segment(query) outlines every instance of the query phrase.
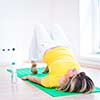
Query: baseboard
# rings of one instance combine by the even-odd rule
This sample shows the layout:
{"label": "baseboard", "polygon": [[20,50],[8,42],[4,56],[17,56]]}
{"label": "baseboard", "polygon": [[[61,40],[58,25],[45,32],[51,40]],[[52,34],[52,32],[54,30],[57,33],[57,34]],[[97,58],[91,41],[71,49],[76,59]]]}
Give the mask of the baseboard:
{"label": "baseboard", "polygon": [[100,70],[100,65],[92,64],[84,63],[80,62],[80,65],[83,67],[95,69]]}

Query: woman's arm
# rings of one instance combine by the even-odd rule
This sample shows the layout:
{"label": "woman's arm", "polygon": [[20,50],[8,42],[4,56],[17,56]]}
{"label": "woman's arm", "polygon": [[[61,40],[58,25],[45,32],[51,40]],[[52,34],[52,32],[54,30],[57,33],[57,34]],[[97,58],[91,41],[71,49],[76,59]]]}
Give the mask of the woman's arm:
{"label": "woman's arm", "polygon": [[33,77],[35,76],[26,76],[21,79],[26,80],[27,80],[27,79],[31,81],[36,83],[41,84],[41,78]]}

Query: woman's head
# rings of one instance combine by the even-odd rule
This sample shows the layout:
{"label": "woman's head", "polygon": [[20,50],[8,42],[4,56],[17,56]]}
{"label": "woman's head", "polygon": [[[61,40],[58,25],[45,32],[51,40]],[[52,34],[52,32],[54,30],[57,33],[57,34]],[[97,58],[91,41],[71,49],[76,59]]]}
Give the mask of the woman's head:
{"label": "woman's head", "polygon": [[67,91],[72,92],[79,92],[88,93],[92,92],[94,88],[94,84],[92,80],[83,72],[81,72],[73,76],[66,82],[62,85],[61,84],[61,88],[60,86],[58,90],[64,91],[67,92]]}

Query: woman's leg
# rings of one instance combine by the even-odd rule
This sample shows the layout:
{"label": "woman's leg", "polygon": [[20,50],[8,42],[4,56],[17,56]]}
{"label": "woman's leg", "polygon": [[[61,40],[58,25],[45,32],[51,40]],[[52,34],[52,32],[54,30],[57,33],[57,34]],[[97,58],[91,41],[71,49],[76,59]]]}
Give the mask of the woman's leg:
{"label": "woman's leg", "polygon": [[50,30],[50,35],[53,40],[60,43],[61,45],[65,47],[70,48],[70,43],[68,39],[67,38],[67,37],[61,28],[58,24],[54,24],[56,25],[53,25],[51,32]]}
{"label": "woman's leg", "polygon": [[[38,25],[36,25],[34,29],[33,36],[32,46],[33,44],[32,49],[33,56],[32,54],[33,58],[34,61],[34,57],[36,59],[38,60],[42,60],[43,55],[46,49],[47,49],[51,46],[49,45],[53,43],[51,38],[48,32],[47,32],[42,24]],[[38,58],[39,59],[37,59],[37,58]]]}
{"label": "woman's leg", "polygon": [[33,33],[30,47],[29,52],[29,59],[32,61],[39,61],[40,60],[39,55],[40,54],[38,48],[36,36],[36,34],[33,30]]}

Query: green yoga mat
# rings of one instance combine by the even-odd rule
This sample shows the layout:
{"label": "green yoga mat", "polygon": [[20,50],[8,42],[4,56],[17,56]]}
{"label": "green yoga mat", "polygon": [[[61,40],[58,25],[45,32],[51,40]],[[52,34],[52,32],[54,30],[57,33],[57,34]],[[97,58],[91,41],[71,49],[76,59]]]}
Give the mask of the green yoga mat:
{"label": "green yoga mat", "polygon": [[[45,92],[54,97],[63,96],[68,96],[81,94],[83,93],[77,93],[65,92],[59,91],[55,88],[46,88],[38,84],[32,82],[28,80],[25,80],[25,81],[34,86],[35,86]],[[17,69],[17,75],[20,79],[21,78],[28,75],[33,76],[35,76],[41,78],[48,75],[49,74],[42,74],[42,72],[44,68],[38,68],[38,74],[32,74],[31,70],[29,69],[31,68],[20,68],[22,69]],[[96,87],[95,88],[93,92],[94,93],[100,92],[100,88]],[[10,72],[11,72],[11,69],[6,69]]]}

